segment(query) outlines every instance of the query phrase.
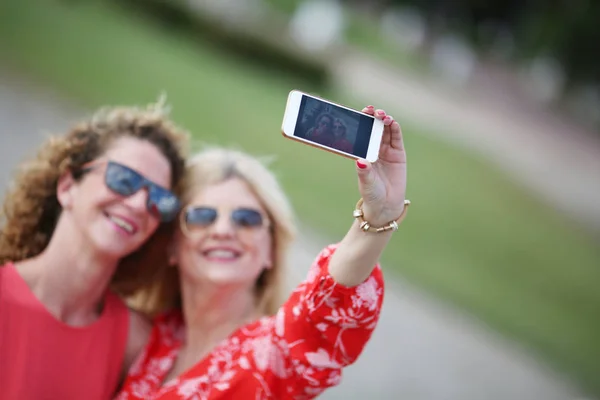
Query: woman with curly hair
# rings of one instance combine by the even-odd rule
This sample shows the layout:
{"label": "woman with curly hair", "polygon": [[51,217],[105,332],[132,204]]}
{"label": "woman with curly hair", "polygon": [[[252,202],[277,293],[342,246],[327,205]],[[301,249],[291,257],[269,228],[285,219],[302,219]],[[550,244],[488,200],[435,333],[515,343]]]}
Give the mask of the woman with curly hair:
{"label": "woman with curly hair", "polygon": [[77,125],[65,135],[49,139],[33,160],[23,164],[4,202],[0,218],[0,357],[0,390],[2,399],[106,399],[113,395],[125,373],[148,337],[150,325],[142,316],[128,309],[120,296],[132,295],[155,277],[157,268],[163,264],[166,241],[171,232],[171,223],[179,209],[178,194],[182,188],[187,134],[166,118],[165,110],[160,103],[145,108],[121,107],[102,109],[88,120]]}
{"label": "woman with curly hair", "polygon": [[332,130],[333,118],[328,112],[324,112],[318,116],[316,125],[308,130],[305,137],[317,143],[327,146],[331,146],[334,138]]}

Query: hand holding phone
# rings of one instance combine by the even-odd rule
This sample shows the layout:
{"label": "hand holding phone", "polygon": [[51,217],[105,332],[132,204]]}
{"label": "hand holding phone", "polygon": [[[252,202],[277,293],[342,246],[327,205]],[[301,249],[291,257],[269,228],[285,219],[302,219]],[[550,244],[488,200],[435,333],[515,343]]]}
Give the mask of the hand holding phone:
{"label": "hand holding phone", "polygon": [[[359,111],[295,90],[289,94],[282,126],[282,132],[285,137],[351,158],[357,159],[356,166],[359,190],[363,200],[363,218],[373,227],[381,227],[401,217],[406,207],[405,197],[406,187],[406,157],[400,125],[383,110],[369,106]],[[334,134],[334,124],[340,121],[344,123],[346,135]],[[343,148],[339,140],[340,136],[350,142],[351,147]],[[337,126],[335,130],[344,130]]]}
{"label": "hand holding phone", "polygon": [[383,121],[373,116],[297,90],[293,90],[289,93],[282,125],[282,132],[284,136],[343,156],[355,159],[365,159],[370,162],[377,161],[384,127]]}

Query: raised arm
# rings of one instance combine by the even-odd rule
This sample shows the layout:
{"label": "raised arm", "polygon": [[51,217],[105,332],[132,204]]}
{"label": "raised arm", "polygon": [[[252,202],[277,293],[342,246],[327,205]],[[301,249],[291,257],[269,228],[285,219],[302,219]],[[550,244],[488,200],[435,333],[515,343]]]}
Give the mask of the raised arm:
{"label": "raised arm", "polygon": [[[339,382],[343,368],[355,362],[363,350],[377,324],[382,306],[384,290],[383,274],[377,262],[391,236],[391,229],[380,233],[362,231],[361,222],[368,221],[372,227],[377,228],[389,225],[391,221],[400,221],[405,212],[404,197],[406,182],[406,161],[399,124],[382,112],[375,116],[384,121],[385,126],[379,160],[371,165],[362,159],[357,164],[360,192],[364,201],[360,222],[355,222],[345,237],[339,244],[327,247],[318,256],[305,281],[299,285],[277,315],[274,330],[276,343],[285,343],[281,354],[289,354],[294,375],[303,383],[294,385],[295,395],[310,397]],[[371,106],[362,110],[372,115],[376,112]]]}
{"label": "raised arm", "polygon": [[[384,121],[384,131],[378,161],[372,164],[364,160],[357,160],[358,185],[360,193],[364,202],[362,207],[363,213],[362,218],[373,228],[389,226],[391,222],[403,218],[405,211],[406,171],[406,157],[401,130],[399,124],[382,110],[376,110],[371,105],[361,110]],[[392,229],[379,233],[362,231],[359,221],[355,221],[331,258],[329,265],[329,272],[336,282],[348,287],[352,287],[361,283],[371,274],[381,255],[392,235]]]}

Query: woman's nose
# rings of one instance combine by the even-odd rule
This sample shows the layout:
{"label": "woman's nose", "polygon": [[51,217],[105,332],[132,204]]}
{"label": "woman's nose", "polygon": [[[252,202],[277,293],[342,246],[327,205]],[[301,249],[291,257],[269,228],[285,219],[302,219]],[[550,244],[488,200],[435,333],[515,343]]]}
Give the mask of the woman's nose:
{"label": "woman's nose", "polygon": [[231,235],[235,232],[235,228],[232,223],[231,218],[227,215],[223,215],[219,214],[212,226],[212,230],[215,234],[220,235]]}
{"label": "woman's nose", "polygon": [[148,191],[144,188],[139,190],[135,193],[127,197],[124,202],[126,205],[137,213],[143,213],[148,211],[147,207],[148,197]]}

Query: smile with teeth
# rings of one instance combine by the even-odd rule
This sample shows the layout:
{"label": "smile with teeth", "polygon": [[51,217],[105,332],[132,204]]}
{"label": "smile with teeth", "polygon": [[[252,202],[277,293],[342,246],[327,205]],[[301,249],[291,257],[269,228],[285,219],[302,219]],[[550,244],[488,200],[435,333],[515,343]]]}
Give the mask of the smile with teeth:
{"label": "smile with teeth", "polygon": [[124,230],[128,233],[132,234],[133,232],[134,234],[134,228],[131,224],[124,220],[118,217],[112,215],[108,215],[108,217],[111,221]]}
{"label": "smile with teeth", "polygon": [[204,256],[208,258],[227,260],[231,260],[236,259],[239,257],[239,253],[232,250],[222,249],[215,249],[204,252]]}

